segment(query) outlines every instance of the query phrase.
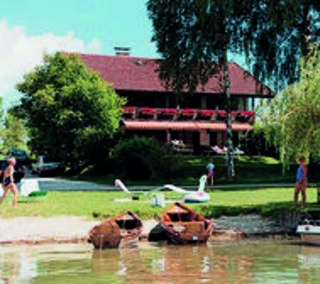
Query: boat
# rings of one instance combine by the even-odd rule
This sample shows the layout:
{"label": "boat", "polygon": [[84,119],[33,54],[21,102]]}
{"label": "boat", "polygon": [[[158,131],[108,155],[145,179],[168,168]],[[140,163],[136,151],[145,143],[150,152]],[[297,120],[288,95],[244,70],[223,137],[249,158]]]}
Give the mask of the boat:
{"label": "boat", "polygon": [[115,248],[134,245],[138,241],[143,229],[143,224],[140,218],[135,214],[129,211],[128,211],[115,217],[111,217],[104,221],[100,224],[95,226],[89,231],[89,235],[88,242],[93,244],[94,248],[97,249]]}
{"label": "boat", "polygon": [[208,220],[196,212],[184,205],[180,202],[175,202],[164,212],[160,220],[158,225],[153,228],[150,232],[148,238],[149,241],[167,241],[168,243],[177,244],[202,243],[206,243],[210,236],[212,232],[213,228],[212,224],[212,220]]}
{"label": "boat", "polygon": [[305,244],[316,245],[320,245],[320,211],[318,210],[312,210],[302,214],[298,223],[297,232],[301,237],[301,242]]}

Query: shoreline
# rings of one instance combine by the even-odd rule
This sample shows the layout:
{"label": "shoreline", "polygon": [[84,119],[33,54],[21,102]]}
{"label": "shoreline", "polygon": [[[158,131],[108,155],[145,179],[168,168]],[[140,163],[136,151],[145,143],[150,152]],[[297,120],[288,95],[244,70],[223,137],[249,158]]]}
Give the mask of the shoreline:
{"label": "shoreline", "polygon": [[[288,236],[286,234],[280,235],[282,234],[265,234],[245,235],[241,232],[231,231],[219,231],[218,233],[214,232],[210,238],[209,238],[208,242],[228,242],[246,240],[282,240],[287,238],[292,240],[293,239],[298,239],[298,237]],[[50,238],[52,239],[32,240],[28,240],[6,241],[0,241],[0,246],[22,246],[26,245],[28,246],[43,245],[66,244],[86,244],[90,246],[92,245],[87,242],[88,237],[81,237],[83,238],[65,239],[58,239]],[[138,242],[147,242],[147,236],[141,236]]]}
{"label": "shoreline", "polygon": [[[85,217],[67,216],[57,216],[48,218],[40,217],[18,217],[10,219],[0,219],[0,245],[31,245],[54,244],[68,244],[87,243],[88,231],[94,226],[101,222],[101,220],[88,221]],[[246,215],[242,216],[237,216],[229,217],[223,216],[214,220],[214,232],[208,241],[232,241],[253,238],[267,238],[271,237],[275,239],[280,239],[288,235],[288,229],[279,227],[275,222],[257,215]],[[144,224],[144,228],[139,241],[146,241],[150,230],[158,223],[154,220],[143,220]]]}
{"label": "shoreline", "polygon": [[86,239],[89,229],[98,223],[97,221],[88,221],[85,217],[63,216],[57,216],[48,218],[40,217],[19,217],[7,219],[0,219],[0,245],[27,244],[71,243],[81,242]]}

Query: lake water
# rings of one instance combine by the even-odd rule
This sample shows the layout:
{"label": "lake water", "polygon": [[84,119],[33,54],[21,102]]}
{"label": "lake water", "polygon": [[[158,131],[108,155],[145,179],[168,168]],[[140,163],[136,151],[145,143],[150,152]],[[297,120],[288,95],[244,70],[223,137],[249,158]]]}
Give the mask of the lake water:
{"label": "lake water", "polygon": [[301,246],[285,241],[264,241],[213,242],[206,245],[192,246],[169,246],[139,242],[138,247],[100,251],[93,250],[91,246],[84,244],[71,244],[31,246],[0,246],[0,283],[153,283],[304,283],[320,283],[320,247]]}

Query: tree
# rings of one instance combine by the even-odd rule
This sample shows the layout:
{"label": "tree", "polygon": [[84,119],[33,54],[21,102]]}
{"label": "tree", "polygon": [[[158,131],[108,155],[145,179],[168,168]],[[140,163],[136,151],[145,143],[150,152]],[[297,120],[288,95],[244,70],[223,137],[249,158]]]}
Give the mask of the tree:
{"label": "tree", "polygon": [[69,163],[76,164],[81,160],[86,160],[90,154],[85,150],[89,147],[88,140],[92,139],[96,145],[111,137],[118,130],[121,113],[121,106],[126,102],[116,94],[112,86],[103,81],[97,74],[90,71],[80,60],[80,56],[60,53],[51,56],[47,54],[44,58],[44,63],[26,76],[23,82],[17,85],[17,89],[23,93],[20,106],[16,108],[17,115],[25,120],[30,136],[32,149],[39,154],[48,154]]}
{"label": "tree", "polygon": [[166,156],[167,152],[165,148],[160,145],[158,141],[153,138],[141,137],[134,136],[133,138],[120,141],[114,148],[113,153],[116,163],[121,170],[121,173],[130,178],[135,180],[148,178],[155,179],[163,177],[170,167],[166,162],[167,161]]}
{"label": "tree", "polygon": [[320,73],[320,57],[316,55],[304,60],[301,75],[301,80],[297,83],[288,86],[284,92],[280,94],[272,101],[270,105],[264,108],[264,113],[261,120],[270,141],[280,149],[280,156],[284,166],[288,166],[291,160],[303,154],[307,157],[310,155],[320,157],[320,91],[319,87]]}
{"label": "tree", "polygon": [[147,6],[149,16],[153,23],[154,35],[152,40],[156,42],[158,51],[164,59],[160,61],[159,75],[161,79],[165,81],[167,86],[173,88],[178,94],[185,88],[193,92],[199,84],[205,85],[211,76],[216,74],[220,75],[223,92],[226,98],[227,120],[227,176],[233,176],[234,172],[230,101],[228,59],[228,52],[244,54],[254,73],[260,79],[268,79],[276,87],[297,80],[299,73],[299,56],[307,54],[311,35],[317,35],[319,19],[318,14],[320,7],[317,1],[307,0],[215,0],[149,0]]}
{"label": "tree", "polygon": [[22,120],[17,118],[9,111],[6,116],[5,119],[4,127],[2,131],[3,145],[3,151],[6,152],[11,149],[27,149],[27,143],[26,141],[27,137],[27,133]]}

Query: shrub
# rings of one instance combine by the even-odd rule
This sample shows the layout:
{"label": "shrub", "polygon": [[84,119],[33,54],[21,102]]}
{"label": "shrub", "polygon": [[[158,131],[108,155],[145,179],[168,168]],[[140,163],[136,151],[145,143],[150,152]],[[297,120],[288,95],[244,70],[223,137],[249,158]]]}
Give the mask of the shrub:
{"label": "shrub", "polygon": [[166,156],[167,152],[166,149],[159,144],[158,141],[153,138],[139,137],[135,136],[135,137],[121,141],[116,145],[113,152],[114,156],[113,157],[119,170],[121,170],[122,175],[129,179],[136,180],[140,180],[155,179],[164,177],[167,173],[168,169],[168,165],[166,163]]}

